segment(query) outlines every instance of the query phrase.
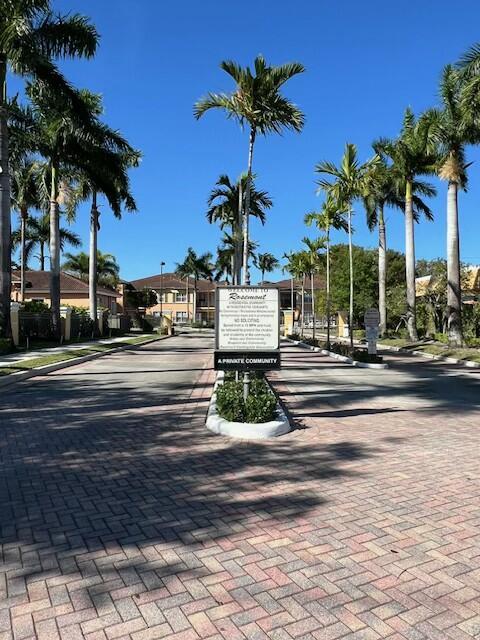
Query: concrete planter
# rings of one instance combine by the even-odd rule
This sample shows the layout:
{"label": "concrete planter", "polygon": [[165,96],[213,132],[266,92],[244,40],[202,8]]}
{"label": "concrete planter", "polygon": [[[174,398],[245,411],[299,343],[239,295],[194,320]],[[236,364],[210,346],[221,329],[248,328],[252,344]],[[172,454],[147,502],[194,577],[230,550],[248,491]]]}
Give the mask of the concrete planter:
{"label": "concrete planter", "polygon": [[373,369],[385,369],[389,368],[387,363],[366,363],[354,360],[352,358],[329,351],[295,340],[288,338],[283,338],[287,341],[297,346],[308,349],[312,351],[322,353],[320,354],[325,355],[355,367]]}
{"label": "concrete planter", "polygon": [[288,418],[277,401],[277,419],[266,423],[250,423],[230,422],[219,416],[216,405],[216,390],[219,384],[223,384],[224,372],[219,372],[210,403],[207,415],[206,424],[208,429],[217,434],[223,435],[235,438],[252,440],[263,439],[267,439],[283,435],[290,431],[291,427]]}

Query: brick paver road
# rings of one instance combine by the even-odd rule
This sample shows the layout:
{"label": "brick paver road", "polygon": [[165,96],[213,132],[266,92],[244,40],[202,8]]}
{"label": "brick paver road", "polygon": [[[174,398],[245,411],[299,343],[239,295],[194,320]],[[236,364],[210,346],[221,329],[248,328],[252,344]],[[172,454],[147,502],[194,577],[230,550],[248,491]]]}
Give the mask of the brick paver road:
{"label": "brick paver road", "polygon": [[202,423],[213,374],[204,366],[210,363],[210,338],[189,334],[107,357],[4,390],[0,402],[1,505],[3,580],[0,584],[0,639],[27,638],[74,640],[237,638],[283,640],[462,639],[480,637],[479,374],[462,374],[462,386],[452,368],[398,358],[395,370],[383,372],[360,371],[296,348],[286,348],[284,375],[278,386],[295,416],[298,428],[286,437],[265,443],[233,442],[208,433]]}

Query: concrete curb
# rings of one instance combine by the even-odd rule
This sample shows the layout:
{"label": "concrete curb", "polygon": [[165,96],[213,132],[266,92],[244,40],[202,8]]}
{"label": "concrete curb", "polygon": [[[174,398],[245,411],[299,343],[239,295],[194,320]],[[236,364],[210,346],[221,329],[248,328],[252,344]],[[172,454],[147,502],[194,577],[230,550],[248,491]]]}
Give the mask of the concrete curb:
{"label": "concrete curb", "polygon": [[100,358],[105,355],[127,350],[138,346],[142,346],[156,341],[168,338],[169,336],[159,336],[141,343],[124,345],[103,351],[77,357],[43,366],[25,371],[21,371],[17,373],[9,374],[0,378],[0,387],[8,386],[24,380],[43,375],[72,366]]}
{"label": "concrete curb", "polygon": [[308,349],[312,351],[326,355],[332,358],[358,368],[379,369],[386,369],[390,367],[387,363],[365,363],[354,360],[352,358],[345,356],[317,347],[295,340],[285,337],[283,339],[297,346]]}
{"label": "concrete curb", "polygon": [[402,347],[396,347],[392,345],[386,345],[378,342],[378,347],[382,349],[388,350],[399,353],[412,354],[417,356],[421,356],[428,359],[442,361],[452,364],[457,364],[462,365],[468,368],[480,368],[480,363],[475,361],[467,360],[461,360],[445,356],[433,354],[426,353],[422,351],[406,349]]}
{"label": "concrete curb", "polygon": [[292,429],[288,418],[282,408],[277,399],[277,411],[278,419],[276,420],[264,423],[249,423],[231,422],[221,418],[218,414],[216,406],[216,390],[219,384],[223,383],[224,372],[220,371],[217,376],[209,406],[206,421],[207,428],[214,433],[234,438],[251,440],[266,439],[283,435],[287,433]]}

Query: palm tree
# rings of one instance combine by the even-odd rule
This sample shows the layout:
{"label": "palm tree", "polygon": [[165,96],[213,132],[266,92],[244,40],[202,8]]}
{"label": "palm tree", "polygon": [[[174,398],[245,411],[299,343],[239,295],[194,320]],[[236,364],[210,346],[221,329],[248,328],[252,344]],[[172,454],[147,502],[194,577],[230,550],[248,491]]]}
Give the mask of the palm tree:
{"label": "palm tree", "polygon": [[317,228],[325,233],[326,265],[326,305],[327,327],[327,350],[330,350],[330,346],[331,342],[330,337],[331,304],[330,285],[330,237],[331,229],[348,231],[348,224],[344,217],[348,210],[332,196],[328,196],[323,204],[320,212],[312,212],[305,215],[305,223],[309,226],[315,224]]}
{"label": "palm tree", "polygon": [[307,247],[306,253],[308,257],[310,281],[311,281],[311,302],[313,327],[312,334],[314,340],[316,333],[315,295],[314,278],[318,272],[321,265],[321,257],[319,251],[325,249],[326,241],[324,237],[320,237],[314,240],[309,239],[307,236],[302,239],[303,244]]}
{"label": "palm tree", "polygon": [[248,67],[243,68],[233,61],[223,61],[220,66],[236,83],[235,91],[230,94],[218,94],[210,93],[195,104],[194,115],[198,119],[207,111],[213,108],[219,108],[225,111],[228,118],[234,118],[243,127],[246,123],[249,128],[248,166],[245,193],[245,206],[243,220],[243,284],[249,284],[248,258],[249,226],[253,154],[256,134],[281,133],[284,128],[300,132],[304,123],[304,117],[301,111],[290,101],[281,94],[281,89],[286,82],[294,76],[304,72],[304,67],[299,63],[290,63],[279,66],[269,66],[261,55],[254,60],[254,72]]}
{"label": "palm tree", "polygon": [[366,184],[365,176],[378,159],[375,158],[361,165],[357,158],[357,150],[355,145],[347,143],[345,147],[345,151],[339,167],[330,162],[326,161],[316,164],[315,172],[331,177],[332,181],[323,178],[317,181],[320,190],[324,190],[327,194],[332,196],[335,200],[347,209],[347,218],[349,245],[350,298],[349,311],[349,325],[350,347],[353,354],[353,316],[354,294],[354,280],[352,234],[352,212],[353,202],[364,195]]}
{"label": "palm tree", "polygon": [[[30,112],[30,125],[35,141],[36,150],[45,158],[47,170],[44,182],[50,201],[50,293],[54,332],[59,338],[60,332],[60,257],[59,234],[59,206],[63,200],[72,210],[77,201],[74,191],[67,184],[69,180],[77,180],[79,175],[99,191],[108,194],[108,201],[118,203],[129,200],[128,181],[124,160],[118,149],[127,154],[129,147],[125,150],[123,138],[98,121],[99,105],[99,98],[87,91],[77,91],[77,100],[84,106],[80,112],[70,112],[66,103],[37,84],[27,84],[27,92],[32,104]],[[116,170],[115,177],[109,172],[112,165]]]}
{"label": "palm tree", "polygon": [[97,267],[96,263],[97,257],[98,233],[100,227],[99,220],[98,195],[104,195],[114,215],[117,219],[121,218],[122,206],[129,212],[136,211],[136,203],[130,191],[129,180],[127,172],[128,168],[138,166],[140,158],[140,153],[132,148],[119,132],[113,130],[98,119],[102,112],[101,97],[91,94],[92,114],[96,118],[90,127],[95,138],[94,143],[89,145],[88,151],[90,159],[86,168],[76,174],[77,185],[73,195],[76,200],[82,200],[91,199],[89,253],[90,257],[89,278],[89,309],[91,319],[97,324]]}
{"label": "palm tree", "polygon": [[180,277],[186,279],[187,305],[187,323],[189,318],[189,278],[193,276],[193,287],[194,291],[193,306],[193,321],[196,322],[197,290],[198,279],[204,278],[212,280],[214,268],[212,264],[212,254],[207,252],[203,254],[199,255],[189,246],[184,262],[180,264],[177,263],[176,274]]}
{"label": "palm tree", "polygon": [[[30,217],[26,220],[25,231],[25,262],[26,266],[36,247],[40,250],[38,255],[40,270],[45,271],[46,249],[49,245],[50,239],[50,225],[49,214],[47,213],[38,218]],[[64,227],[60,227],[59,233],[60,241],[60,248],[62,252],[66,244],[76,247],[81,246],[81,241],[78,235]],[[14,247],[20,245],[21,239],[21,230],[15,230],[12,235],[12,242]]]}
{"label": "palm tree", "polygon": [[[97,251],[97,258],[96,262],[97,268],[95,281],[99,283],[108,286],[115,286],[119,279],[120,268],[114,255]],[[66,259],[61,268],[85,281],[89,281],[90,275],[90,255],[84,252],[79,252],[78,254],[66,253],[65,256]]]}
{"label": "palm tree", "polygon": [[288,262],[285,268],[291,274],[292,278],[299,280],[301,283],[301,310],[300,315],[301,319],[300,324],[300,332],[303,337],[304,333],[304,327],[305,295],[306,277],[310,270],[310,258],[307,251],[298,251],[296,252],[291,252],[285,256],[287,258]]}
{"label": "palm tree", "polygon": [[478,138],[478,130],[474,119],[471,115],[471,102],[466,111],[462,102],[463,78],[462,73],[449,64],[444,68],[440,84],[441,109],[431,109],[422,116],[433,128],[433,138],[439,146],[439,157],[438,174],[440,178],[448,183],[447,198],[447,323],[449,344],[454,347],[463,346],[461,276],[458,213],[458,189],[467,187],[467,166],[465,155],[465,147],[467,143],[475,143]]}
{"label": "palm tree", "polygon": [[20,218],[20,270],[21,274],[20,291],[20,299],[23,303],[25,290],[26,250],[26,227],[29,216],[29,210],[33,208],[40,208],[41,204],[36,176],[36,163],[28,157],[23,157],[20,161],[11,167],[12,176],[11,185],[12,205],[18,211]]}
{"label": "palm tree", "polygon": [[[413,184],[417,176],[434,174],[437,166],[437,155],[432,148],[431,124],[426,121],[417,121],[412,111],[408,108],[405,112],[402,129],[399,137],[395,140],[380,139],[374,146],[384,158],[390,159],[393,171],[399,183],[400,192],[404,198],[405,226],[405,249],[406,271],[407,305],[407,324],[410,340],[414,341],[418,340],[416,321],[415,266],[414,227],[415,219],[413,197]],[[432,193],[435,190],[429,185]]]}
{"label": "palm tree", "polygon": [[82,111],[75,93],[53,62],[53,58],[78,57],[90,57],[94,55],[97,46],[98,36],[93,26],[83,17],[77,14],[63,16],[52,13],[49,0],[11,0],[0,3],[0,229],[2,230],[0,240],[0,337],[10,337],[10,291],[11,285],[10,256],[10,208],[9,151],[7,120],[7,65],[15,75],[25,78],[37,80],[68,102],[70,108]]}
{"label": "palm tree", "polygon": [[257,257],[257,264],[258,268],[261,272],[261,279],[263,284],[265,272],[270,273],[279,267],[279,262],[272,253],[259,253]]}
{"label": "palm tree", "polygon": [[296,277],[296,269],[295,252],[287,252],[289,253],[284,253],[282,257],[288,262],[282,267],[282,272],[286,272],[290,274],[291,288],[291,300],[292,322],[292,332],[294,328],[295,318],[295,301],[294,281]]}
{"label": "palm tree", "polygon": [[[385,206],[404,210],[404,198],[402,194],[401,181],[398,180],[392,167],[387,165],[384,160],[380,159],[368,172],[366,177],[367,187],[363,200],[367,216],[367,226],[371,232],[378,225],[378,246],[379,300],[380,325],[379,330],[381,337],[385,333],[387,325],[386,290],[387,268],[387,243],[385,213]],[[412,180],[412,199],[414,211],[414,218],[418,223],[419,213],[423,213],[427,219],[433,219],[433,213],[420,196],[435,196],[435,190],[427,183],[417,180]],[[381,152],[381,149],[376,149],[374,144],[374,150]]]}
{"label": "palm tree", "polygon": [[[240,284],[242,241],[242,212],[244,208],[244,204],[246,189],[247,175],[243,174],[235,184],[231,182],[230,178],[226,175],[221,175],[218,180],[207,201],[209,208],[206,215],[209,223],[219,222],[221,228],[230,227],[231,235],[235,240],[235,251],[232,256],[233,262],[232,266],[233,272],[234,284]],[[252,176],[250,192],[250,214],[260,220],[263,225],[266,219],[266,209],[271,208],[273,203],[267,192],[257,190],[254,183],[254,176]]]}
{"label": "palm tree", "polygon": [[227,285],[230,284],[230,280],[233,276],[232,262],[232,258],[230,250],[218,246],[217,251],[217,255],[214,267],[215,273],[214,280],[217,282],[225,279]]}

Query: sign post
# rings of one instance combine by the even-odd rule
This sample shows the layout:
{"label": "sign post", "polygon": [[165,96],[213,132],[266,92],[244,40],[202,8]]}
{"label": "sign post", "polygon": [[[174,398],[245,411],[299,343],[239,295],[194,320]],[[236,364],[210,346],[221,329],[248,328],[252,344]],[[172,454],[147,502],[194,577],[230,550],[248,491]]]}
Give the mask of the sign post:
{"label": "sign post", "polygon": [[247,372],[254,370],[266,371],[280,368],[280,318],[279,289],[274,287],[238,286],[218,286],[216,290],[216,337],[214,359],[214,369],[219,370],[231,370]]}
{"label": "sign post", "polygon": [[364,317],[364,321],[369,354],[376,355],[377,351],[378,328],[380,321],[380,315],[378,310],[374,308],[366,310]]}

